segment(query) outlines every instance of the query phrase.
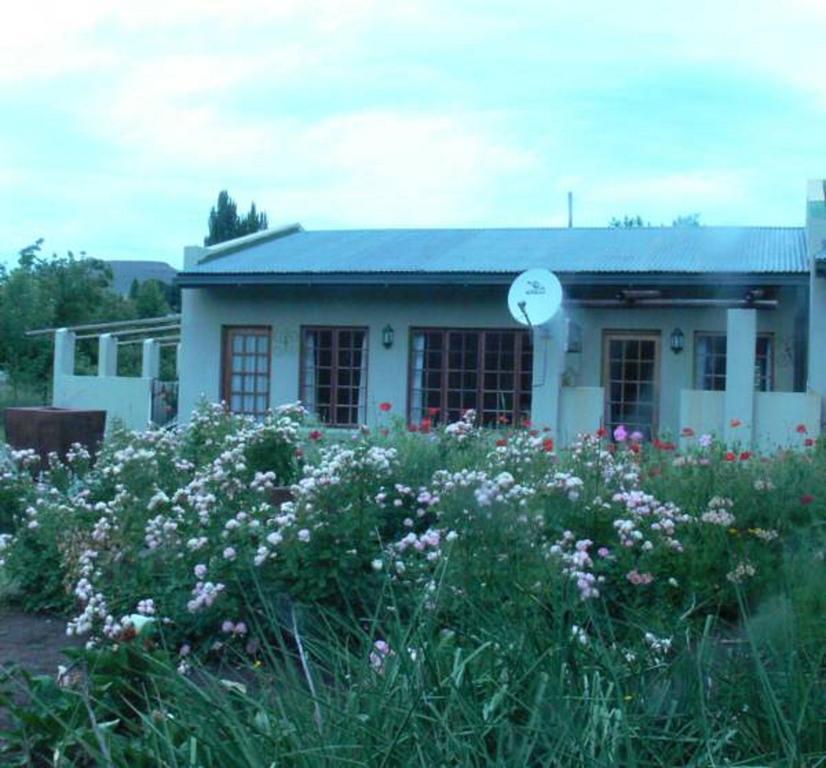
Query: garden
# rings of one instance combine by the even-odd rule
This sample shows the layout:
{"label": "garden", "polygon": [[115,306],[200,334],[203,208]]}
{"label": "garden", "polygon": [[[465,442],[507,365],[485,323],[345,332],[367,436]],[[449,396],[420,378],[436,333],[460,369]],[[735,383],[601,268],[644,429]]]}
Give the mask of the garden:
{"label": "garden", "polygon": [[186,427],[137,433],[114,429],[96,458],[79,446],[42,469],[31,452],[11,452],[0,477],[0,599],[10,610],[63,618],[69,651],[50,675],[7,664],[0,672],[0,763],[25,766],[731,766],[826,766],[826,446],[798,425],[799,447],[766,458],[685,427],[678,439],[647,442],[623,429],[587,435],[562,450],[548,432],[528,424],[481,430],[473,412],[444,425],[437,412],[410,426],[386,403],[377,428],[333,432],[311,422],[299,406],[283,407],[259,423],[203,404]]}

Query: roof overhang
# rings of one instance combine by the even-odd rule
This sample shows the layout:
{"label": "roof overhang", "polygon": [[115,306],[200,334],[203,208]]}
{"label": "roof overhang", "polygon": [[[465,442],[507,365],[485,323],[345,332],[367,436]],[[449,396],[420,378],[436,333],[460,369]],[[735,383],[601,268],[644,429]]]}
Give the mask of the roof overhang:
{"label": "roof overhang", "polygon": [[[519,273],[441,272],[397,272],[227,273],[194,271],[179,273],[175,281],[182,288],[257,286],[412,286],[454,285],[461,286],[508,286]],[[808,272],[720,273],[714,272],[692,273],[666,272],[585,272],[567,273],[559,272],[557,276],[564,285],[676,285],[697,287],[727,285],[806,285],[809,278]]]}

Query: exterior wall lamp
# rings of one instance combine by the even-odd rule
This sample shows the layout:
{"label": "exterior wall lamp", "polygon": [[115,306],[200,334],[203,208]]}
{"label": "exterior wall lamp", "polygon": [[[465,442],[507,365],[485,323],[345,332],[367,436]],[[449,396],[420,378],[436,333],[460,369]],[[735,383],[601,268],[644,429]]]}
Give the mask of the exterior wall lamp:
{"label": "exterior wall lamp", "polygon": [[393,346],[394,340],[394,330],[392,326],[388,324],[383,328],[381,336],[382,340],[382,344],[385,349],[389,349]]}
{"label": "exterior wall lamp", "polygon": [[680,328],[675,328],[670,335],[670,348],[676,355],[683,351],[685,344],[685,338],[684,334]]}

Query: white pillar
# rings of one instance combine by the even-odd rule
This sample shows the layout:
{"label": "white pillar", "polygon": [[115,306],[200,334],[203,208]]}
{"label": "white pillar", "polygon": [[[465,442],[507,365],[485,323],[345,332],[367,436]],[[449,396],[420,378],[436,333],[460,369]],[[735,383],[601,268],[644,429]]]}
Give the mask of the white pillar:
{"label": "white pillar", "polygon": [[754,433],[755,394],[755,364],[757,329],[757,317],[755,309],[728,309],[727,314],[727,340],[726,385],[724,404],[725,423],[724,433],[727,444],[737,442],[747,449],[752,448]]}
{"label": "white pillar", "polygon": [[52,403],[56,405],[62,402],[62,377],[74,375],[75,357],[75,333],[67,329],[63,328],[56,331],[54,337],[53,378]]}
{"label": "white pillar", "polygon": [[806,228],[807,248],[810,266],[810,274],[808,352],[808,389],[821,397],[821,422],[826,424],[826,274],[818,274],[826,265],[819,267],[826,253],[826,182],[822,180],[812,180],[808,182],[807,195]]}
{"label": "white pillar", "polygon": [[157,339],[144,339],[142,346],[142,361],[141,376],[146,378],[158,379],[160,374],[160,345]]}
{"label": "white pillar", "polygon": [[182,344],[178,343],[175,348],[175,358],[174,365],[175,377],[180,380],[180,368],[182,357]]}
{"label": "white pillar", "polygon": [[117,343],[117,338],[110,333],[102,334],[99,338],[98,369],[98,377],[117,376],[117,360],[118,356]]}
{"label": "white pillar", "polygon": [[564,312],[560,311],[545,325],[535,328],[533,334],[533,379],[531,421],[536,429],[549,428],[552,436],[558,440],[560,436],[560,391],[564,366],[565,324]]}

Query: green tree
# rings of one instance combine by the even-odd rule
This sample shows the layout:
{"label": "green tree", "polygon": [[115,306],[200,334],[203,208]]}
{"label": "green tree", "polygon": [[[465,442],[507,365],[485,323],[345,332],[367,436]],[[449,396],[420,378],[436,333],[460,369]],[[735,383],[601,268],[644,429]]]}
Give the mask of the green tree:
{"label": "green tree", "polygon": [[[37,390],[45,397],[49,387],[52,356],[51,340],[47,336],[26,337],[26,331],[38,328],[70,326],[84,323],[135,318],[135,309],[132,302],[117,295],[111,288],[112,277],[111,270],[103,261],[89,258],[82,251],[77,258],[71,251],[65,256],[42,257],[42,239],[18,252],[18,266],[0,274],[0,368],[4,369],[16,394],[23,388]],[[78,344],[78,368],[91,368],[95,351]]]}
{"label": "green tree", "polygon": [[204,240],[204,246],[213,245],[262,230],[267,228],[268,224],[266,213],[257,211],[255,203],[252,203],[249,211],[243,218],[239,217],[235,201],[231,198],[225,189],[219,193],[216,205],[210,211],[208,222],[209,233]]}
{"label": "green tree", "polygon": [[697,227],[701,226],[700,221],[700,213],[692,213],[690,214],[680,215],[675,218],[672,223],[672,226],[677,227]]}
{"label": "green tree", "polygon": [[643,221],[642,217],[638,215],[630,217],[626,215],[621,219],[615,217],[610,220],[609,226],[613,228],[636,228],[649,227],[651,226],[650,222]]}
{"label": "green tree", "polygon": [[139,285],[135,292],[133,299],[136,313],[139,318],[148,318],[171,314],[171,309],[167,300],[164,288],[157,280],[151,279],[145,281]]}

